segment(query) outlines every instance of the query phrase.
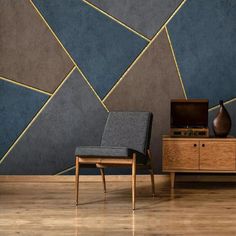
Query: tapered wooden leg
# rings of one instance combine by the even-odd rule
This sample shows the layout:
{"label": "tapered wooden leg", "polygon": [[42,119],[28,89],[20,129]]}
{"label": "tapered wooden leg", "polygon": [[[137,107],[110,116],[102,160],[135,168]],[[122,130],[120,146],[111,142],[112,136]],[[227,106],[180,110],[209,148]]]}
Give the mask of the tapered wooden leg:
{"label": "tapered wooden leg", "polygon": [[151,179],[152,189],[152,195],[154,198],[155,194],[155,189],[154,174],[152,164],[152,158],[150,150],[148,148],[147,153],[148,151],[148,156],[150,160],[150,164],[149,169]]}
{"label": "tapered wooden leg", "polygon": [[79,169],[80,167],[79,162],[79,158],[77,155],[76,160],[76,168],[75,181],[76,187],[75,185],[76,189],[76,205],[78,205],[78,201],[79,191]]}
{"label": "tapered wooden leg", "polygon": [[102,178],[103,183],[104,193],[106,193],[106,186],[105,177],[104,168],[100,168],[100,171]]}
{"label": "tapered wooden leg", "polygon": [[152,187],[152,195],[154,198],[155,194],[155,187],[154,178],[154,174],[152,169],[149,170],[150,174]]}
{"label": "tapered wooden leg", "polygon": [[170,175],[171,184],[171,188],[174,188],[175,180],[175,172],[171,172]]}
{"label": "tapered wooden leg", "polygon": [[132,207],[134,211],[135,209],[136,193],[136,155],[134,152],[133,156],[132,169]]}

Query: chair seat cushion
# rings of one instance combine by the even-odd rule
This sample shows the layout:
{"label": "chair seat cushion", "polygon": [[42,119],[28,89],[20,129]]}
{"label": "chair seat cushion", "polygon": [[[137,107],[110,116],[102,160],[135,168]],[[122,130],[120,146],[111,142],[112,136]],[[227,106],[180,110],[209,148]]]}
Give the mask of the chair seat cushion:
{"label": "chair seat cushion", "polygon": [[134,150],[130,149],[126,147],[120,147],[102,146],[80,146],[76,148],[75,153],[76,156],[87,157],[92,157],[97,156],[95,157],[100,157],[107,158],[105,157],[114,158],[119,158],[121,159],[132,158],[132,154],[135,153],[136,153],[136,155],[137,163],[144,164],[146,163],[146,156],[141,153]]}

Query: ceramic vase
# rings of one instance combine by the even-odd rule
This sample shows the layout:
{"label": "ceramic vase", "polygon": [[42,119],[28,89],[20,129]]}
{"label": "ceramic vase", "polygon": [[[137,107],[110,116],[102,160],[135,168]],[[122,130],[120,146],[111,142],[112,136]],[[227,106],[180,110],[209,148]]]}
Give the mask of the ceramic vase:
{"label": "ceramic vase", "polygon": [[229,134],[231,127],[231,119],[229,114],[224,105],[222,100],[220,100],[220,106],[219,111],[217,115],[213,121],[213,130],[216,137],[227,137],[228,133]]}

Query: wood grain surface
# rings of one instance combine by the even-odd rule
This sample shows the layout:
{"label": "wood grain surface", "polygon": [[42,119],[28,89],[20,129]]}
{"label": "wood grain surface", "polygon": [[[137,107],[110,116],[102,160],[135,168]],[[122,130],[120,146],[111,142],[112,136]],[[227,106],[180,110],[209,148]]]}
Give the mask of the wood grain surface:
{"label": "wood grain surface", "polygon": [[198,170],[199,168],[199,142],[194,140],[183,140],[185,141],[179,140],[166,140],[168,141],[163,141],[163,169],[166,170],[176,170],[180,169],[189,170]]}
{"label": "wood grain surface", "polygon": [[201,141],[200,144],[200,169],[203,170],[234,170],[236,171],[235,163],[236,155],[236,143],[232,142],[220,141]]}
{"label": "wood grain surface", "polygon": [[7,236],[16,235],[33,236],[31,235],[63,236],[74,235],[72,236],[89,235],[95,236],[114,235],[130,236],[137,235],[153,236],[156,235],[197,235],[201,236],[205,235],[224,236],[235,235],[236,229],[236,187],[235,183],[177,183],[176,188],[171,190],[169,185],[169,181],[157,181],[156,184],[157,193],[155,198],[151,197],[150,180],[146,182],[137,182],[137,198],[136,211],[133,212],[131,206],[131,193],[130,182],[111,182],[107,183],[107,193],[104,195],[102,182],[100,175],[98,177],[102,183],[93,182],[89,183],[81,182],[80,187],[80,204],[78,208],[74,205],[74,183],[14,183],[0,182],[0,236]]}

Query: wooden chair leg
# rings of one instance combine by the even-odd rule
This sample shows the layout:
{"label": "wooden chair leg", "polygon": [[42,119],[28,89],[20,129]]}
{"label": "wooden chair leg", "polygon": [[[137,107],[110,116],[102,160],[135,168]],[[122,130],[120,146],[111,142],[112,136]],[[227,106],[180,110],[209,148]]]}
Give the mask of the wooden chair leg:
{"label": "wooden chair leg", "polygon": [[77,155],[76,160],[76,168],[75,181],[76,187],[75,185],[76,189],[76,205],[78,205],[79,188],[79,171],[80,169],[79,158]]}
{"label": "wooden chair leg", "polygon": [[104,193],[106,193],[106,186],[105,177],[104,168],[100,168],[100,171],[102,178],[103,183]]}
{"label": "wooden chair leg", "polygon": [[133,156],[132,169],[132,206],[133,210],[135,210],[136,194],[136,155],[134,152]]}
{"label": "wooden chair leg", "polygon": [[154,178],[154,174],[152,169],[149,169],[151,179],[152,189],[152,195],[154,198],[155,194],[155,187]]}
{"label": "wooden chair leg", "polygon": [[155,189],[154,174],[152,164],[152,158],[150,150],[146,151],[148,152],[148,156],[150,160],[150,163],[149,170],[151,178],[152,190],[152,195],[154,198],[155,194]]}

